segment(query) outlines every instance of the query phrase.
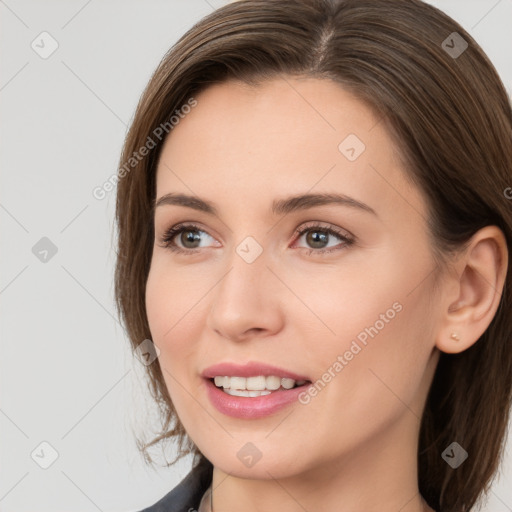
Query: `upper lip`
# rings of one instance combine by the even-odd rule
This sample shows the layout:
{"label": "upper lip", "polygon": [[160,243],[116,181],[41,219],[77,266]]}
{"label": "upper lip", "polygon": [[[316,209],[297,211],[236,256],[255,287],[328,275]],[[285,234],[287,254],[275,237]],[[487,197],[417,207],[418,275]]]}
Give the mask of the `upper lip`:
{"label": "upper lip", "polygon": [[289,378],[295,380],[295,381],[310,380],[308,377],[300,375],[285,369],[263,363],[255,362],[251,361],[243,365],[229,362],[222,362],[209,367],[203,370],[201,374],[203,378],[213,378],[216,376],[237,376],[241,377],[264,376],[277,376],[283,378]]}

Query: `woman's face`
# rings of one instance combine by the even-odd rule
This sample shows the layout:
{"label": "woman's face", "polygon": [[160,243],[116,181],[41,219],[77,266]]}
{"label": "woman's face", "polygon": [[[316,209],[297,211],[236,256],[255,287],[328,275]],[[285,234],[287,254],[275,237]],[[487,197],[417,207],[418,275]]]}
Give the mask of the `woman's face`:
{"label": "woman's face", "polygon": [[[155,208],[155,241],[146,292],[146,305],[152,339],[160,351],[159,360],[170,397],[188,434],[207,458],[224,471],[248,478],[280,478],[304,473],[327,464],[340,464],[350,455],[351,463],[375,460],[388,449],[393,459],[416,463],[415,445],[423,406],[439,354],[434,345],[440,311],[431,288],[435,268],[426,226],[426,205],[418,190],[407,182],[382,123],[368,108],[332,81],[286,77],[268,81],[257,87],[235,82],[213,85],[196,97],[197,105],[178,122],[165,142],[157,170],[157,200],[170,193],[191,196],[191,205],[163,203]],[[292,375],[310,381],[299,389],[274,390],[259,397],[241,396],[215,388],[208,376],[261,377],[257,379],[220,379],[220,383],[236,388],[296,384],[279,378]],[[164,247],[165,232],[179,224],[194,224],[172,237],[173,246]],[[223,362],[245,367],[207,370]],[[203,202],[215,209],[209,213]],[[299,196],[314,195],[309,201]]]}

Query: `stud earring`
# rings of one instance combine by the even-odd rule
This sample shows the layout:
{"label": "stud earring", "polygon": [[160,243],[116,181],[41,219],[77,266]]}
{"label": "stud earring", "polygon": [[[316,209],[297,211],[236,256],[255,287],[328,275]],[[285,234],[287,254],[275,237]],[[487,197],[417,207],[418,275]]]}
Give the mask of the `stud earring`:
{"label": "stud earring", "polygon": [[450,336],[453,340],[458,341],[460,341],[460,339],[457,333],[453,332],[452,332]]}

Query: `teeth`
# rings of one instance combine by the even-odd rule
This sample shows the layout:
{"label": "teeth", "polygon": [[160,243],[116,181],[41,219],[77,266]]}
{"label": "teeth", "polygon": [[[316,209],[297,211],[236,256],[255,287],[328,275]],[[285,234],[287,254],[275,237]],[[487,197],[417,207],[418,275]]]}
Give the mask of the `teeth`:
{"label": "teeth", "polygon": [[[264,394],[268,394],[272,391],[278,390],[281,387],[285,389],[292,389],[296,385],[300,386],[305,384],[306,380],[296,381],[290,378],[281,378],[277,376],[256,376],[247,378],[235,376],[231,377],[227,376],[216,376],[214,380],[216,387],[222,387],[229,394],[237,396],[259,396]],[[257,392],[257,394],[238,394],[242,391],[251,392]]]}

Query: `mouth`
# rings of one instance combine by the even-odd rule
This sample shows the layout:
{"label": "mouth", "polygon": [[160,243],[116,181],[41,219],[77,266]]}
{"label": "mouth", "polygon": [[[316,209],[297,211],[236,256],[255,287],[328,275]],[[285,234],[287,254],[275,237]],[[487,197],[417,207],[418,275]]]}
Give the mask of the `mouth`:
{"label": "mouth", "polygon": [[242,419],[253,419],[265,417],[298,403],[300,396],[312,382],[310,378],[287,369],[261,362],[251,361],[242,364],[225,361],[206,368],[202,371],[201,376],[205,385],[205,391],[212,405],[220,412],[225,415]]}
{"label": "mouth", "polygon": [[273,375],[263,376],[263,375],[247,377],[233,376],[219,376],[207,379],[214,385],[228,395],[242,397],[257,397],[269,395],[273,393],[285,391],[309,385],[312,381],[305,379],[297,380],[290,378]]}

